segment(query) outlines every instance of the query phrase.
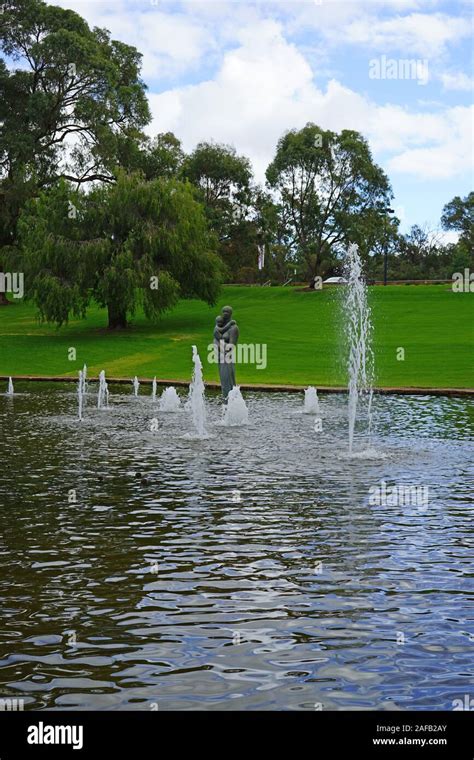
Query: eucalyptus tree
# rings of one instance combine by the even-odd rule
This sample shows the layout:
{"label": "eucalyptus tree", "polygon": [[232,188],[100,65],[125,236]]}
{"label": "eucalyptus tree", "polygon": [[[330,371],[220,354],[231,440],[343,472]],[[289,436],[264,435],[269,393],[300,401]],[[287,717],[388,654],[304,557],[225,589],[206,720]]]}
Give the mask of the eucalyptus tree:
{"label": "eucalyptus tree", "polygon": [[308,123],[303,129],[288,131],[278,142],[276,154],[266,171],[268,186],[275,194],[280,207],[282,222],[295,257],[305,263],[309,277],[330,266],[331,262],[352,239],[361,238],[370,230],[372,236],[378,229],[383,230],[392,193],[389,181],[382,169],[374,163],[367,141],[355,130],[342,130],[339,134]]}
{"label": "eucalyptus tree", "polygon": [[61,177],[73,182],[77,187],[94,181],[113,182],[115,168],[126,145],[140,138],[142,128],[151,120],[144,85],[140,77],[141,55],[135,48],[110,38],[109,32],[99,28],[90,29],[85,20],[74,11],[46,4],[41,0],[6,0],[2,5],[0,32],[0,194],[2,202],[0,216],[0,256],[4,257],[16,246],[18,214],[26,200]]}

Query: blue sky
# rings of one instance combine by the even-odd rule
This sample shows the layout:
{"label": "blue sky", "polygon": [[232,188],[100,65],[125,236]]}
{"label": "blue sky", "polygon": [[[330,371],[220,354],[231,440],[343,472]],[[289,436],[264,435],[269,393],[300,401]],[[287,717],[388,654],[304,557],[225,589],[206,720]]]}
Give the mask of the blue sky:
{"label": "blue sky", "polygon": [[471,2],[434,0],[308,0],[304,2],[250,2],[231,0],[172,2],[165,0],[56,0],[56,4],[76,10],[92,25],[106,26],[114,37],[136,46],[143,54],[143,77],[148,86],[153,119],[149,134],[172,129],[189,151],[201,140],[210,139],[231,144],[251,158],[257,179],[263,183],[265,169],[273,156],[277,140],[287,129],[300,128],[310,120],[326,129],[354,128],[366,135],[376,160],[389,175],[395,194],[393,203],[404,229],[417,222],[437,229],[443,205],[456,195],[467,195],[473,185],[472,87],[473,63]]}

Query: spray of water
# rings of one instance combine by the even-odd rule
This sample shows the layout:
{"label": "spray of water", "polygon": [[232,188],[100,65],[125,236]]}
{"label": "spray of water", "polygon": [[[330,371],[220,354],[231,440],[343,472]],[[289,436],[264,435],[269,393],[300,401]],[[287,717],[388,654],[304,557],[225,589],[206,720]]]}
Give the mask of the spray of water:
{"label": "spray of water", "polygon": [[303,412],[309,414],[319,414],[319,402],[316,388],[311,386],[305,389],[305,393],[304,404]]}
{"label": "spray of water", "polygon": [[238,426],[248,424],[248,410],[240,390],[239,386],[234,386],[228,395],[227,402],[224,413],[223,424],[227,426]]}
{"label": "spray of water", "polygon": [[138,395],[140,383],[139,382],[137,376],[135,376],[133,380],[133,386],[134,396],[137,397]]}
{"label": "spray of water", "polygon": [[348,408],[349,426],[349,451],[352,455],[353,448],[355,425],[359,407],[364,403],[367,415],[368,435],[370,439],[372,415],[372,404],[374,373],[374,357],[372,347],[372,329],[371,312],[368,302],[366,282],[363,275],[362,264],[357,245],[351,244],[347,251],[344,272],[348,284],[344,289],[344,321],[348,344],[348,372],[349,380],[348,384],[349,398]]}
{"label": "spray of water", "polygon": [[152,383],[152,401],[154,402],[156,401],[157,393],[157,383],[156,376],[155,376]]}
{"label": "spray of water", "polygon": [[14,395],[14,389],[13,382],[11,377],[9,377],[7,390],[5,395],[12,396]]}
{"label": "spray of water", "polygon": [[84,371],[80,369],[79,375],[77,391],[78,401],[78,417],[81,422],[83,418],[84,397],[85,393],[85,382]]}
{"label": "spray of water", "polygon": [[99,388],[97,406],[100,409],[108,407],[108,403],[109,395],[108,387],[105,376],[105,372],[106,371],[102,370],[99,375]]}
{"label": "spray of water", "polygon": [[160,398],[160,411],[165,412],[174,412],[179,410],[181,406],[181,401],[174,387],[170,386],[170,387],[165,388]]}
{"label": "spray of water", "polygon": [[207,438],[206,423],[207,418],[205,401],[205,391],[202,372],[202,364],[196,346],[192,346],[194,367],[192,379],[189,389],[189,398],[188,403],[191,410],[193,423],[197,433],[200,438]]}

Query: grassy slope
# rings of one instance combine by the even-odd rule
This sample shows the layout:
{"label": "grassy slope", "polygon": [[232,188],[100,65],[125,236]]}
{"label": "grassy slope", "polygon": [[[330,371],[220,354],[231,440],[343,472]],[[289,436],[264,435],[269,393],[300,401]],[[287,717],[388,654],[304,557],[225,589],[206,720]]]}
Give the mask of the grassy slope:
{"label": "grassy slope", "polygon": [[[191,371],[191,344],[196,343],[203,359],[205,379],[217,380],[217,367],[207,364],[207,345],[211,341],[215,314],[226,303],[232,304],[240,329],[242,343],[266,343],[268,347],[267,369],[258,371],[253,365],[239,365],[237,379],[242,382],[336,385],[346,383],[341,362],[341,343],[337,288],[327,288],[317,293],[307,293],[288,288],[269,288],[226,286],[218,304],[213,309],[198,301],[184,301],[157,325],[149,325],[140,313],[136,315],[129,331],[109,333],[105,328],[106,316],[103,310],[91,307],[86,321],[71,321],[68,326],[59,329],[37,322],[33,305],[19,303],[0,309],[0,374],[72,375],[86,362],[91,376],[104,368],[109,376],[134,376],[188,379]],[[474,296],[469,293],[453,293],[448,285],[437,286],[403,286],[373,287],[370,293],[375,329],[377,385],[474,387]],[[76,347],[77,362],[68,361],[68,347]],[[405,348],[405,361],[396,361],[397,347]]]}

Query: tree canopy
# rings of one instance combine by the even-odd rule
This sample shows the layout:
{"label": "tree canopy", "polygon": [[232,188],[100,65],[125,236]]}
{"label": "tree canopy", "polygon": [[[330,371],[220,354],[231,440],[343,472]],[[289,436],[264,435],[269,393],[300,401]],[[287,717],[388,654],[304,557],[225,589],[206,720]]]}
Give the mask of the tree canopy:
{"label": "tree canopy", "polygon": [[108,309],[109,328],[126,327],[127,319],[141,302],[147,317],[153,319],[174,305],[180,297],[198,297],[213,305],[219,292],[223,266],[215,252],[216,240],[209,228],[202,206],[196,201],[191,187],[181,181],[162,179],[147,181],[140,175],[120,172],[115,185],[104,185],[87,194],[73,189],[71,183],[62,180],[48,192],[42,192],[21,215],[19,224],[26,276],[43,319],[61,324],[67,321],[70,315],[84,316],[91,298]]}
{"label": "tree canopy", "polygon": [[135,48],[110,38],[110,34],[104,29],[91,29],[79,14],[38,0],[9,0],[2,8],[0,35],[0,50],[10,63],[0,58],[0,196],[2,201],[0,215],[0,267],[11,254],[17,242],[17,222],[20,211],[27,200],[62,176],[79,186],[94,181],[113,182],[115,170],[125,146],[141,138],[141,128],[151,120],[144,85],[140,77],[141,56]]}
{"label": "tree canopy", "polygon": [[338,134],[309,123],[303,129],[288,131],[278,142],[275,158],[268,167],[266,174],[269,185],[278,195],[281,216],[287,232],[287,238],[297,257],[306,262],[309,276],[329,258],[340,251],[352,239],[362,236],[369,220],[372,227],[382,220],[392,193],[389,181],[382,169],[374,163],[367,141],[357,131],[345,130]]}
{"label": "tree canopy", "polygon": [[[141,75],[141,55],[134,47],[112,39],[107,29],[91,28],[78,13],[37,0],[9,0],[3,4],[0,50],[0,272],[8,262],[28,274],[27,296],[36,300],[42,318],[61,324],[72,315],[84,315],[92,297],[108,309],[110,327],[123,326],[140,303],[152,320],[182,297],[199,297],[213,304],[223,277],[240,282],[286,281],[290,276],[309,279],[338,273],[342,253],[350,242],[358,243],[370,275],[378,278],[387,260],[392,277],[449,277],[452,271],[473,265],[474,193],[453,198],[443,209],[442,227],[460,233],[457,244],[441,244],[419,224],[400,236],[399,223],[390,206],[392,191],[387,175],[374,161],[367,140],[355,130],[330,131],[311,123],[282,135],[266,174],[266,187],[256,185],[249,159],[230,146],[210,140],[201,142],[188,154],[172,131],[150,136],[143,132],[151,117]],[[265,265],[259,270],[256,259],[265,246]]]}
{"label": "tree canopy", "polygon": [[1,49],[19,67],[9,70],[3,61],[0,70],[1,116],[3,123],[0,145],[2,176],[12,179],[18,175],[34,176],[40,188],[46,186],[59,175],[78,183],[89,182],[94,179],[113,181],[113,171],[116,164],[118,139],[135,139],[140,128],[148,123],[150,116],[144,84],[140,78],[141,54],[133,47],[112,39],[107,31],[97,28],[90,30],[86,22],[75,12],[47,4],[39,0],[11,0],[2,14]]}

